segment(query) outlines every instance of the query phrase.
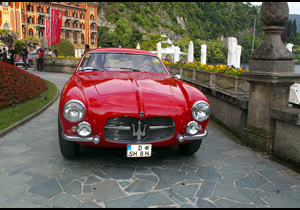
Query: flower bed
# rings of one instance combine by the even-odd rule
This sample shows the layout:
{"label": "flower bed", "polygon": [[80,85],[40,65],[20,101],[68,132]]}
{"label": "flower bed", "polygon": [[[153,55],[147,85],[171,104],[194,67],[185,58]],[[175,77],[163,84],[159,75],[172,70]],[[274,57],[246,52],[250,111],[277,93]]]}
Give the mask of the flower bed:
{"label": "flower bed", "polygon": [[6,107],[13,106],[29,99],[31,99],[37,96],[46,89],[46,85],[43,79],[30,73],[23,70],[17,67],[4,62],[0,62],[0,110]]}
{"label": "flower bed", "polygon": [[[179,66],[179,67],[195,69],[211,72],[221,73],[222,74],[236,76],[242,76],[242,72],[248,71],[245,66],[237,69],[233,66],[230,66],[219,64],[215,66],[211,65],[203,64],[201,62],[195,61],[192,63],[184,61],[172,62],[167,59],[164,59],[163,62],[165,65],[172,66]],[[189,76],[191,75],[186,75]]]}
{"label": "flower bed", "polygon": [[243,78],[239,76],[235,76],[223,74],[216,71],[214,72],[196,69],[177,66],[172,66],[166,65],[172,76],[179,74],[183,80],[212,89],[213,90],[218,90],[218,91],[229,95],[234,97],[238,97],[247,98],[249,94],[250,85],[247,81],[243,80]]}

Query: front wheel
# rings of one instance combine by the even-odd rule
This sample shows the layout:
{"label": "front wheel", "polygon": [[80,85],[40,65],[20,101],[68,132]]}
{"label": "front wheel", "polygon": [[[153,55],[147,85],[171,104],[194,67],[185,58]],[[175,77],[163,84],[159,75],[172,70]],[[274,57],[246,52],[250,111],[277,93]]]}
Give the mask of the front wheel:
{"label": "front wheel", "polygon": [[181,152],[188,155],[191,155],[198,151],[201,145],[202,141],[202,139],[198,140],[195,140],[188,143],[183,144],[179,145],[178,146]]}
{"label": "front wheel", "polygon": [[58,119],[58,133],[60,149],[62,154],[65,158],[73,158],[79,155],[80,149],[80,145],[76,143],[65,140],[62,135],[62,129],[59,118]]}

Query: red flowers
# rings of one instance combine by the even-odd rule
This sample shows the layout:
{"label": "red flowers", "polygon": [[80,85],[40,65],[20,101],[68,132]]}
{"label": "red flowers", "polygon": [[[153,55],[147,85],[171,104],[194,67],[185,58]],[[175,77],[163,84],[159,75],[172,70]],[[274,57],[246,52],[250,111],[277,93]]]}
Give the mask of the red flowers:
{"label": "red flowers", "polygon": [[19,68],[10,64],[4,62],[0,62],[0,110],[6,107],[13,106],[19,103],[33,98],[37,96],[46,89],[46,85],[43,79]]}

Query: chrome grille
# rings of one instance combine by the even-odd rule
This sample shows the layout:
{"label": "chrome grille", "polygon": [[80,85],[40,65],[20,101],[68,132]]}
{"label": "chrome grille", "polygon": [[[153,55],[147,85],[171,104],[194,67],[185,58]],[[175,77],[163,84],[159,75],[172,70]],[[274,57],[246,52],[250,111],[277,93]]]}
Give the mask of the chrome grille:
{"label": "chrome grille", "polygon": [[[131,123],[138,118],[130,117],[115,117],[113,118],[109,118],[106,122],[104,130],[104,136],[105,140],[113,142],[126,143],[135,143],[138,141],[133,140],[131,136]],[[147,143],[165,140],[170,138],[174,135],[175,129],[175,124],[173,119],[168,117],[151,117],[145,118],[149,124],[149,133],[147,137],[142,143]]]}

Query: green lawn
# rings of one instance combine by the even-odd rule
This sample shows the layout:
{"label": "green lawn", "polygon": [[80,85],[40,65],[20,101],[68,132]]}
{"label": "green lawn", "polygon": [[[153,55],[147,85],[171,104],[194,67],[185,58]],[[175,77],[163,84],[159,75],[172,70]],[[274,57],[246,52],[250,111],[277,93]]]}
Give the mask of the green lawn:
{"label": "green lawn", "polygon": [[41,93],[38,97],[15,106],[6,108],[2,110],[0,110],[0,131],[1,131],[19,121],[25,118],[34,113],[53,100],[53,99],[57,94],[57,87],[52,83],[50,81],[44,80],[46,84],[47,88],[47,90]]}

